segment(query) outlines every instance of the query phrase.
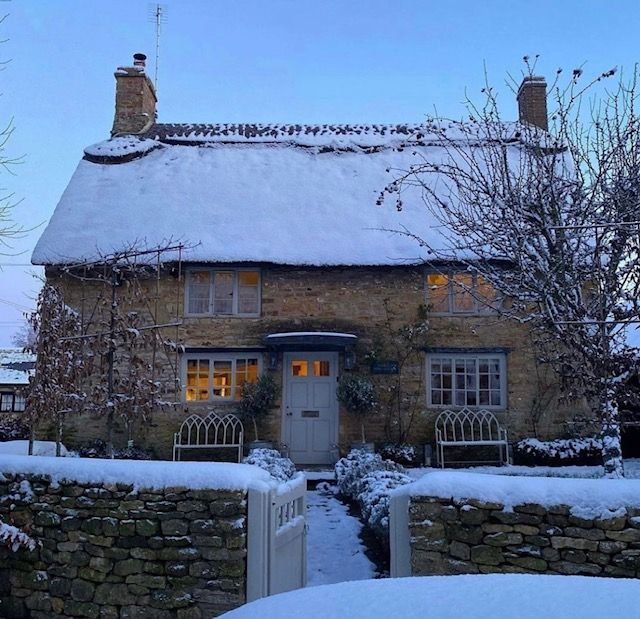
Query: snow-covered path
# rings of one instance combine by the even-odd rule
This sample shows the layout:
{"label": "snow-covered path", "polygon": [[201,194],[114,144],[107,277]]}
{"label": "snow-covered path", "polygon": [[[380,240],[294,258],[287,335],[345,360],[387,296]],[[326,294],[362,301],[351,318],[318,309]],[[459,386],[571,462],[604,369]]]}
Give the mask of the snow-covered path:
{"label": "snow-covered path", "polygon": [[362,526],[360,520],[348,514],[348,508],[336,498],[332,490],[335,487],[320,483],[318,489],[307,491],[307,524],[308,528],[307,547],[307,586],[311,586],[374,578],[376,572],[374,564],[365,556],[365,549],[359,537]]}

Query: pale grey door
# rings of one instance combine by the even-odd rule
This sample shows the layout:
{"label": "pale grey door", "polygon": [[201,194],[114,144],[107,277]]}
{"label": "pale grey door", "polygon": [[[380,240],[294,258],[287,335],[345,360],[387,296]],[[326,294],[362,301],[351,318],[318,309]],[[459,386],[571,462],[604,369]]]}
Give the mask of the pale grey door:
{"label": "pale grey door", "polygon": [[336,385],[338,354],[334,352],[303,352],[299,353],[285,353],[283,373],[283,441],[289,448],[291,459],[297,464],[332,464],[331,450],[338,440],[338,405],[336,397]]}

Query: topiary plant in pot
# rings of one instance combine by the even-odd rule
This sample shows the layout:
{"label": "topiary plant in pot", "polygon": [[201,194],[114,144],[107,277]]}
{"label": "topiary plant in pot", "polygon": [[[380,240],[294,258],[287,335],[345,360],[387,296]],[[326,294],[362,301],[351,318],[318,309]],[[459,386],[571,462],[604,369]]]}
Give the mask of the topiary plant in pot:
{"label": "topiary plant in pot", "polygon": [[270,374],[264,374],[258,378],[257,382],[246,382],[242,384],[241,391],[241,395],[238,407],[238,412],[243,418],[250,419],[253,425],[255,438],[255,444],[260,442],[258,434],[258,421],[265,417],[275,405],[279,394],[279,390],[278,386]]}
{"label": "topiary plant in pot", "polygon": [[349,412],[360,418],[362,443],[356,447],[373,451],[373,446],[367,447],[365,432],[365,419],[375,413],[377,409],[377,400],[375,386],[369,378],[357,375],[350,375],[341,377],[337,390],[337,398],[341,405]]}

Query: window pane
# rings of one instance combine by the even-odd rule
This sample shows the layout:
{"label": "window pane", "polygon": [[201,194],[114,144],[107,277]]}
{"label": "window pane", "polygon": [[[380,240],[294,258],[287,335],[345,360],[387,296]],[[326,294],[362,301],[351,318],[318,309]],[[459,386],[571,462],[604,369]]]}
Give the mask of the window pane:
{"label": "window pane", "polygon": [[478,310],[481,312],[490,312],[497,307],[496,298],[496,292],[494,287],[485,279],[479,275],[477,277],[476,293],[478,305]]}
{"label": "window pane", "polygon": [[198,271],[194,272],[190,272],[188,278],[188,313],[193,314],[205,314],[209,312],[210,292],[210,273],[206,271]]}
{"label": "window pane", "polygon": [[236,378],[235,387],[236,385],[235,396],[238,400],[241,396],[242,385],[246,382],[252,383],[257,381],[258,373],[258,359],[236,359],[236,369],[235,374]]}
{"label": "window pane", "polygon": [[292,376],[296,376],[305,377],[308,375],[308,364],[306,360],[293,360],[291,366]]}
{"label": "window pane", "polygon": [[13,408],[13,394],[9,393],[2,393],[0,401],[0,411],[11,411]]}
{"label": "window pane", "polygon": [[209,360],[205,359],[187,359],[186,401],[209,400]]}
{"label": "window pane", "polygon": [[314,363],[314,376],[330,376],[330,362],[323,360],[321,361],[317,359]]}
{"label": "window pane", "polygon": [[505,405],[503,395],[505,378],[502,374],[502,360],[498,357],[485,357],[479,358],[473,355],[457,355],[448,358],[442,357],[434,357],[429,360],[430,384],[430,404],[441,406],[483,406],[500,407]]}
{"label": "window pane", "polygon": [[21,412],[25,410],[26,406],[26,399],[24,396],[20,395],[15,395],[14,404],[14,411],[16,411]]}
{"label": "window pane", "polygon": [[453,275],[453,312],[473,312],[475,308],[475,303],[473,295],[473,275],[470,273],[458,273]]}
{"label": "window pane", "polygon": [[259,313],[258,300],[259,302],[259,273],[256,271],[240,271],[238,274],[238,290],[239,298],[238,302],[239,306],[238,311],[245,314],[252,313]]}
{"label": "window pane", "polygon": [[430,306],[431,311],[436,312],[450,312],[449,301],[449,279],[447,275],[435,273],[429,273],[427,276],[427,301]]}
{"label": "window pane", "polygon": [[214,374],[213,381],[213,395],[216,397],[229,398],[232,394],[232,362],[229,360],[220,360],[213,363]]}
{"label": "window pane", "polygon": [[234,276],[234,272],[214,272],[214,291],[213,312],[217,314],[233,314],[233,298]]}

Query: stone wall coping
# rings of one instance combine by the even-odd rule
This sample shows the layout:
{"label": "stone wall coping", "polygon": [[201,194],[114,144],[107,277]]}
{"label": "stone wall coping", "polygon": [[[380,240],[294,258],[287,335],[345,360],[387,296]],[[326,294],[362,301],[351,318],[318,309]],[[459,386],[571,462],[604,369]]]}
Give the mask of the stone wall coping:
{"label": "stone wall coping", "polygon": [[507,511],[512,511],[518,505],[535,504],[547,508],[558,506],[568,506],[571,514],[583,518],[609,518],[620,513],[628,507],[640,507],[640,480],[614,479],[593,479],[530,477],[453,472],[434,472],[426,474],[414,483],[396,489],[393,494],[414,497],[430,497],[451,499],[461,501],[472,499],[478,502],[499,504]]}
{"label": "stone wall coping", "polygon": [[40,475],[49,477],[53,483],[71,481],[81,484],[129,484],[137,491],[144,489],[161,489],[177,487],[194,490],[222,490],[246,492],[251,489],[266,490],[279,487],[280,483],[264,470],[256,466],[236,463],[204,462],[143,461],[31,456],[0,455],[0,482],[3,474],[22,475]]}

